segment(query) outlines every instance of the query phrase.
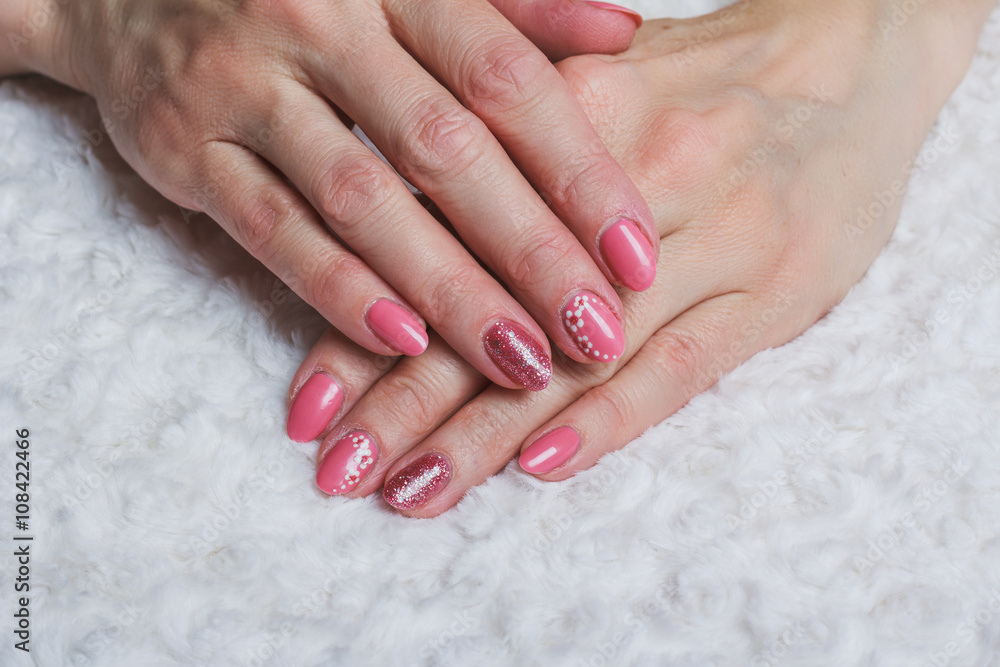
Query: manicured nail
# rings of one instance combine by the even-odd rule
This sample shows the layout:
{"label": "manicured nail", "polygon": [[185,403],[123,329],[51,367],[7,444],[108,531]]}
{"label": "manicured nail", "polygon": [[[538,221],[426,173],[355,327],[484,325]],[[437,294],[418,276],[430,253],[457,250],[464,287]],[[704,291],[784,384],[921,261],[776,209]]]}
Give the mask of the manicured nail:
{"label": "manicured nail", "polygon": [[352,491],[371,469],[378,457],[378,450],[371,436],[362,431],[353,431],[340,440],[329,450],[319,466],[316,477],[316,482],[320,489],[329,495],[338,495]]}
{"label": "manicured nail", "polygon": [[412,510],[424,504],[441,490],[448,482],[451,476],[451,467],[447,457],[437,453],[428,453],[417,459],[398,473],[385,484],[383,492],[384,499],[395,508],[403,510]]}
{"label": "manicured nail", "polygon": [[289,438],[298,442],[308,442],[317,438],[329,424],[343,402],[343,394],[341,388],[332,377],[324,373],[316,373],[301,387],[292,404],[287,418],[286,429]]}
{"label": "manicured nail", "polygon": [[643,18],[641,14],[631,9],[610,3],[597,1],[598,0],[585,0],[589,4],[601,9],[619,12],[627,15],[635,21],[637,28],[641,26],[643,22]]}
{"label": "manicured nail", "polygon": [[530,390],[537,391],[544,389],[548,384],[552,370],[551,360],[542,346],[525,330],[513,322],[502,320],[495,323],[486,333],[484,337],[485,350],[495,363],[513,380]]}
{"label": "manicured nail", "polygon": [[617,360],[625,348],[625,340],[620,322],[599,296],[587,291],[583,291],[576,294],[563,312],[563,322],[567,332],[571,335],[582,352],[596,360],[610,362]]}
{"label": "manicured nail", "polygon": [[645,237],[633,222],[624,218],[619,220],[606,230],[600,240],[601,252],[606,263],[613,273],[625,286],[634,291],[642,291],[648,288],[654,281],[656,270],[653,251]]}
{"label": "manicured nail", "polygon": [[428,346],[428,336],[425,330],[418,320],[407,310],[395,303],[386,299],[379,299],[369,309],[366,317],[371,329],[388,345],[408,356],[415,356],[421,354]]}
{"label": "manicured nail", "polygon": [[580,442],[578,433],[572,427],[560,427],[546,434],[534,442],[525,449],[519,458],[519,465],[527,472],[533,474],[548,473],[564,463],[577,451]]}

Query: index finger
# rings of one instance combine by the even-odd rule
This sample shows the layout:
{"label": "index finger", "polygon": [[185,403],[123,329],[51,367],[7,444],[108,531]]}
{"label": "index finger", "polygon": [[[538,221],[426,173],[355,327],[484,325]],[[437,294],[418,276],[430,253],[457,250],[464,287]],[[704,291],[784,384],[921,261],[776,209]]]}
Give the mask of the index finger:
{"label": "index finger", "polygon": [[[548,59],[489,4],[462,0],[412,3],[396,0],[396,11],[407,18],[397,26],[398,36],[416,58],[486,125],[557,216],[569,227],[610,280],[639,292],[653,283],[659,238],[650,211],[641,194],[607,150],[568,85]],[[481,30],[440,30],[440,26],[450,24],[459,13],[470,23],[483,26]]]}

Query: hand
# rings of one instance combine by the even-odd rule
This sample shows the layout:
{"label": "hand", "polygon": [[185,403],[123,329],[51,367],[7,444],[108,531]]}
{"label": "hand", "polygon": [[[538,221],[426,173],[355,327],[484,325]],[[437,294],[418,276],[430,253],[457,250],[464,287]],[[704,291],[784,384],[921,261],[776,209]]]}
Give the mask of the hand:
{"label": "hand", "polygon": [[[243,2],[220,0],[85,0],[57,4],[44,32],[27,43],[30,65],[95,96],[114,144],[140,175],[181,206],[205,211],[351,340],[380,354],[420,354],[427,342],[421,315],[459,353],[493,381],[509,387],[543,388],[551,371],[546,334],[578,363],[597,361],[578,347],[560,315],[565,303],[581,292],[599,296],[608,306],[609,325],[616,327],[620,303],[608,280],[644,290],[653,278],[653,219],[639,193],[605,149],[570,90],[549,61],[489,4],[480,0],[374,0]],[[496,0],[500,7],[535,30],[594,25],[589,32],[547,42],[556,54],[590,41],[600,48],[620,48],[629,42],[637,22],[630,14],[572,0],[520,3]],[[461,241],[428,215],[399,178],[348,129],[353,119],[405,177],[429,195],[449,219]],[[463,243],[510,287],[514,300],[463,247]],[[317,433],[295,434],[306,441]]]}
{"label": "hand", "polygon": [[537,395],[490,386],[436,337],[422,357],[403,360],[388,372],[366,361],[347,368],[343,341],[327,336],[318,343],[297,373],[293,389],[317,371],[346,377],[347,401],[320,449],[317,483],[328,494],[365,495],[385,483],[384,496],[392,505],[414,516],[433,516],[455,504],[467,490],[499,470],[520,450],[520,467],[546,480],[564,479],[639,435],[755,352],[790,340],[836,304],[862,275],[892,232],[914,158],[938,111],[967,68],[986,9],[958,12],[955,5],[927,5],[901,29],[885,35],[876,29],[882,7],[860,2],[781,3],[762,0],[696,20],[647,22],[629,51],[617,57],[574,57],[559,64],[609,148],[651,204],[662,238],[658,277],[650,291],[622,296],[629,345],[622,360],[605,367],[579,367],[557,358],[550,388]]}

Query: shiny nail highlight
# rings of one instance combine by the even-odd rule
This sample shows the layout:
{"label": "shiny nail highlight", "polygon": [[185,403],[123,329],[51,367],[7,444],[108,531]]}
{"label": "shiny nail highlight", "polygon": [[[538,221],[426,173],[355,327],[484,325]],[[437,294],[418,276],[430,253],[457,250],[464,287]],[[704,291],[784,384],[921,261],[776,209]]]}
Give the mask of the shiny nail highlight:
{"label": "shiny nail highlight", "polygon": [[286,431],[290,439],[299,442],[309,442],[318,437],[328,425],[339,409],[343,401],[343,393],[340,387],[332,377],[324,373],[316,373],[301,387],[291,405],[286,424]]}
{"label": "shiny nail highlight", "polygon": [[614,11],[627,15],[635,21],[637,28],[641,26],[643,22],[643,18],[641,14],[631,9],[614,4],[595,0],[584,0],[589,4],[600,9]]}
{"label": "shiny nail highlight", "polygon": [[551,377],[552,369],[551,360],[542,346],[525,330],[513,322],[502,320],[495,323],[484,335],[484,348],[496,365],[509,377],[529,390],[538,391],[546,387]]}
{"label": "shiny nail highlight", "polygon": [[421,354],[428,346],[428,336],[423,326],[411,313],[401,306],[387,299],[380,299],[369,308],[366,318],[370,327],[379,338],[388,345],[408,356],[415,356]]}
{"label": "shiny nail highlight", "polygon": [[595,360],[606,362],[616,361],[625,349],[625,340],[620,322],[604,301],[591,292],[584,291],[576,294],[563,311],[563,324],[569,334],[583,353]]}
{"label": "shiny nail highlight", "polygon": [[543,474],[553,470],[564,463],[575,454],[579,447],[580,441],[579,436],[573,427],[560,427],[544,435],[526,448],[519,458],[519,465],[527,472],[533,474]]}
{"label": "shiny nail highlight", "polygon": [[642,291],[651,286],[655,278],[656,270],[653,251],[646,238],[632,221],[622,218],[605,231],[600,240],[601,252],[605,262],[613,273],[625,286],[634,291]]}
{"label": "shiny nail highlight", "polygon": [[370,435],[362,431],[353,431],[336,443],[327,453],[317,470],[316,483],[321,490],[330,495],[338,495],[352,491],[370,471],[378,457],[378,449]]}
{"label": "shiny nail highlight", "polygon": [[424,504],[439,492],[448,482],[451,476],[451,464],[445,456],[433,452],[421,456],[390,479],[384,486],[383,497],[393,507],[403,510],[412,510]]}

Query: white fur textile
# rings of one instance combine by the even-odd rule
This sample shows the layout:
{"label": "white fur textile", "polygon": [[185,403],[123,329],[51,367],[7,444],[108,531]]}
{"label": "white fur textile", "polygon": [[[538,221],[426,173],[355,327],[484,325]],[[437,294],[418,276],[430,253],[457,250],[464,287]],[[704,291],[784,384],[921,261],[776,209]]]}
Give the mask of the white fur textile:
{"label": "white fur textile", "polygon": [[[0,665],[492,665],[849,666],[1000,665],[1000,157],[1000,14],[994,13],[970,73],[937,121],[944,151],[928,143],[894,237],[866,276],[835,310],[794,342],[756,356],[662,424],[569,482],[542,484],[511,465],[438,519],[412,521],[390,511],[378,497],[359,501],[325,498],[313,485],[315,446],[295,446],[283,435],[286,385],[324,323],[206,218],[189,219],[140,180],[93,130],[100,120],[91,100],[38,78],[0,81],[0,541]],[[31,654],[14,650],[14,430],[31,431]],[[646,15],[666,14],[665,3],[645,2]],[[690,16],[707,6],[693,1],[682,6]]]}

